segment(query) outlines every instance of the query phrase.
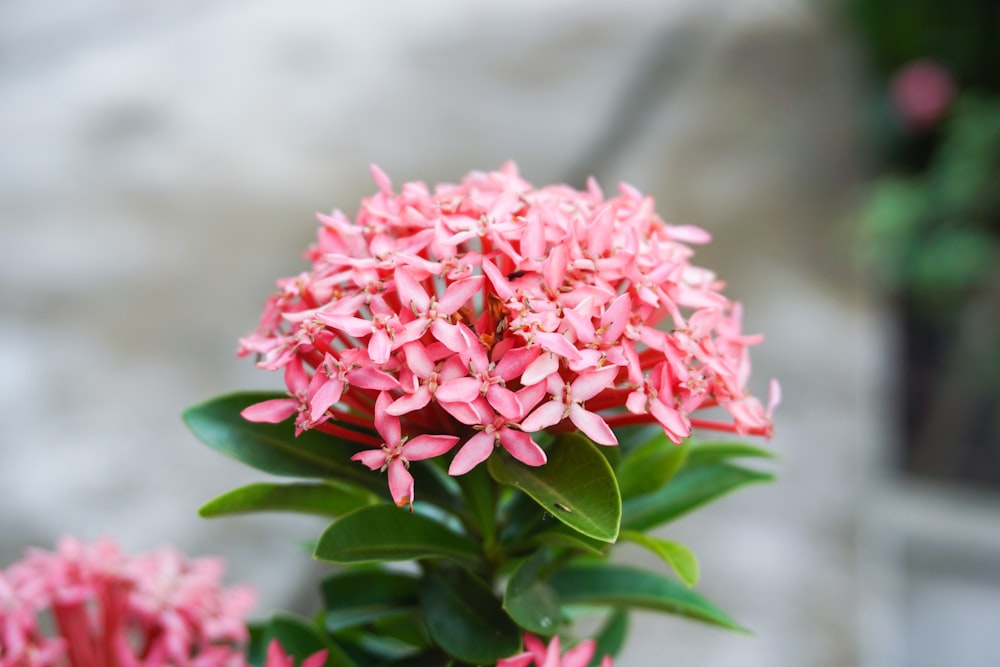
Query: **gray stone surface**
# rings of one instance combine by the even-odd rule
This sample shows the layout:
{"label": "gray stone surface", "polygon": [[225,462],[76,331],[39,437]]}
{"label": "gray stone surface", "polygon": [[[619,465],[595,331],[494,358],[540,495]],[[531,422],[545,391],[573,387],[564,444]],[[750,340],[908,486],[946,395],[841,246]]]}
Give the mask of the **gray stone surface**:
{"label": "gray stone surface", "polygon": [[731,635],[670,618],[641,614],[620,667],[655,665],[840,667],[859,663],[857,514],[871,483],[881,415],[878,379],[886,367],[881,317],[859,290],[845,232],[853,185],[865,166],[858,142],[854,80],[844,41],[822,15],[797,2],[750,0],[506,3],[271,3],[259,0],[139,4],[118,0],[16,0],[0,5],[0,538],[0,562],[10,562],[26,543],[51,544],[60,534],[116,534],[133,550],[171,541],[189,552],[221,553],[232,561],[233,577],[262,587],[262,609],[291,604],[313,576],[293,541],[314,537],[318,522],[264,516],[205,523],[194,516],[200,502],[258,475],[201,447],[184,430],[177,415],[185,405],[233,388],[274,387],[276,379],[233,357],[235,338],[252,328],[274,278],[300,270],[299,254],[314,233],[313,210],[347,208],[371,190],[366,165],[376,161],[396,179],[450,180],[514,157],[528,179],[540,184],[595,173],[608,187],[621,178],[656,196],[666,219],[707,227],[717,239],[698,256],[730,282],[730,293],[746,303],[748,329],[769,335],[755,356],[758,390],[774,375],[786,389],[773,445],[780,454],[780,484],[744,492],[671,528],[668,534],[692,546],[703,560],[703,590],[753,630],[755,637]]}

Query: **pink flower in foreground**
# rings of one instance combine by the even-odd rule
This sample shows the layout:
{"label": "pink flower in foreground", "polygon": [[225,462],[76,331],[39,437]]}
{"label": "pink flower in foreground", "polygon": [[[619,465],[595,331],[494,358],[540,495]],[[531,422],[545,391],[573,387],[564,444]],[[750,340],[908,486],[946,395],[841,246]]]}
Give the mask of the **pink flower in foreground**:
{"label": "pink flower in foreground", "polygon": [[[295,667],[295,662],[294,658],[286,654],[277,639],[271,641],[268,647],[264,667]],[[325,664],[327,655],[327,650],[322,650],[307,658],[302,662],[300,667],[321,667]]]}
{"label": "pink flower in foreground", "polygon": [[[596,641],[587,639],[579,643],[564,654],[560,652],[560,638],[555,636],[547,646],[538,638],[526,632],[524,639],[526,652],[498,661],[496,667],[528,667],[532,665],[536,667],[587,667],[594,653],[596,646]],[[613,667],[611,656],[604,656],[599,667]]]}
{"label": "pink flower in foreground", "polygon": [[412,476],[408,471],[409,461],[426,459],[441,455],[453,447],[458,440],[456,436],[426,435],[419,435],[411,440],[407,440],[401,436],[400,419],[385,412],[390,400],[386,393],[381,393],[376,404],[375,427],[385,440],[380,449],[362,451],[354,455],[351,459],[360,461],[371,469],[388,470],[390,492],[396,505],[403,506],[412,503],[414,481]]}
{"label": "pink flower in foreground", "polygon": [[[223,568],[219,560],[207,558],[190,560],[173,549],[162,549],[138,556],[126,556],[113,540],[105,539],[88,545],[66,537],[54,552],[31,548],[25,557],[0,574],[0,667],[243,667],[241,645],[248,637],[243,617],[253,604],[254,594],[244,587],[223,589],[220,582]],[[48,617],[49,624],[39,623],[39,617]]]}
{"label": "pink flower in foreground", "polygon": [[[691,263],[691,244],[708,243],[709,235],[696,227],[667,225],[655,212],[653,200],[624,184],[616,196],[606,198],[593,180],[583,192],[564,185],[533,188],[510,162],[495,173],[472,172],[459,183],[435,186],[407,182],[397,194],[385,174],[372,167],[379,192],[363,201],[354,220],[339,211],[321,216],[317,241],[307,252],[311,271],[280,281],[255,333],[241,340],[240,355],[257,354],[260,368],[284,371],[290,396],[250,406],[242,414],[251,421],[277,422],[294,416],[297,432],[314,428],[368,448],[353,457],[370,468],[387,471],[393,498],[401,505],[412,501],[413,482],[407,470],[408,461],[455,452],[449,472],[464,475],[500,446],[527,465],[544,465],[545,455],[531,437],[533,432],[578,430],[601,445],[616,445],[615,426],[657,422],[672,441],[681,442],[697,427],[768,436],[778,388],[774,385],[766,407],[746,390],[750,369],[748,349],[762,338],[741,333],[741,309],[720,293],[723,285],[712,272]],[[710,407],[728,414],[729,420],[697,418],[694,413]]]}

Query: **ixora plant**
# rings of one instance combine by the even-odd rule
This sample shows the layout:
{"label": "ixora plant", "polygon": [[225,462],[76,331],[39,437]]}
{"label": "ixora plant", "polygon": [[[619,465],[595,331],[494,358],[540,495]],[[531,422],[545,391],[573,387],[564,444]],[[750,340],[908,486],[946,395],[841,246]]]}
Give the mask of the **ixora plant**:
{"label": "ixora plant", "polygon": [[[203,517],[277,509],[334,518],[315,544],[315,558],[344,566],[321,582],[323,608],[313,620],[282,614],[248,627],[243,620],[254,596],[246,587],[223,588],[218,559],[189,559],[172,548],[129,557],[110,538],[89,544],[66,538],[51,552],[35,549],[0,574],[0,667],[470,667],[608,667],[626,639],[629,609],[657,610],[741,631],[728,615],[690,588],[698,581],[698,563],[689,548],[649,532],[743,485],[770,480],[770,474],[732,463],[734,459],[771,456],[767,451],[742,442],[695,440],[695,429],[768,437],[779,388],[772,382],[767,407],[748,393],[749,347],[761,339],[741,333],[739,306],[726,299],[714,274],[690,263],[692,244],[710,240],[699,228],[666,225],[655,213],[652,200],[624,184],[618,196],[606,200],[594,181],[582,192],[563,185],[533,189],[509,163],[496,173],[473,172],[457,185],[406,184],[397,195],[383,172],[372,170],[380,192],[364,201],[354,221],[339,212],[323,217],[309,272],[280,281],[256,332],[241,341],[240,353],[257,355],[261,368],[283,371],[287,394],[240,393],[213,399],[185,412],[186,423],[206,444],[262,470],[301,481],[253,484],[222,495],[201,508]],[[613,562],[616,543],[633,542],[654,552],[677,577]],[[572,643],[585,613],[598,613],[596,636]]]}
{"label": "ixora plant", "polygon": [[[690,549],[649,532],[742,485],[772,479],[770,474],[732,463],[737,458],[770,456],[767,451],[742,442],[694,440],[692,433],[704,430],[768,437],[778,387],[773,382],[767,407],[748,393],[749,347],[761,339],[741,333],[741,308],[724,297],[714,273],[691,264],[691,245],[710,240],[700,228],[667,225],[656,215],[652,199],[625,185],[607,200],[593,180],[584,192],[562,185],[534,189],[509,163],[495,173],[473,172],[456,185],[404,184],[397,193],[384,173],[372,168],[379,192],[363,201],[354,220],[339,211],[321,216],[310,271],[280,281],[256,332],[240,341],[240,354],[257,356],[259,367],[283,373],[287,394],[237,393],[205,402],[185,412],[186,425],[205,443],[262,471],[300,481],[254,484],[229,492],[201,508],[203,517],[257,511],[293,511],[334,518],[315,544],[314,558],[344,566],[321,582],[323,610],[311,621],[282,615],[251,630],[251,660],[262,661],[266,644],[276,639],[299,660],[324,649],[327,667],[499,665],[503,667],[609,665],[625,639],[629,609],[653,609],[736,630],[741,626],[692,589],[699,574]],[[666,563],[650,571],[616,563],[611,556],[622,541],[647,547]],[[604,614],[594,638],[572,645],[576,622],[584,612]]]}

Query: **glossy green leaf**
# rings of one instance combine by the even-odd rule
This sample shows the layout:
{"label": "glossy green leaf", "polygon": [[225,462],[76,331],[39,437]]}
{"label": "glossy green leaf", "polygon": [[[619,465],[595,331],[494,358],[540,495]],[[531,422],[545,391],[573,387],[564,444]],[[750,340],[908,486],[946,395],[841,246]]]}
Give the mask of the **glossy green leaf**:
{"label": "glossy green leaf", "polygon": [[617,538],[621,516],[621,498],[613,471],[605,458],[589,440],[576,434],[567,434],[559,437],[548,450],[548,462],[540,467],[527,466],[499,451],[489,458],[489,473],[499,482],[522,490],[558,520],[585,535],[606,542],[614,542]]}
{"label": "glossy green leaf", "polygon": [[603,556],[609,547],[609,543],[588,537],[561,523],[550,521],[549,527],[533,535],[533,539],[540,544],[575,549],[598,556]]}
{"label": "glossy green leaf", "polygon": [[232,490],[208,502],[198,510],[202,517],[209,518],[233,514],[270,511],[291,512],[332,517],[340,516],[365,506],[378,503],[378,498],[372,493],[352,485],[332,481],[325,483],[297,483],[291,484],[255,483]]}
{"label": "glossy green leaf", "polygon": [[[461,489],[456,479],[449,476],[441,466],[442,461],[437,459],[411,461],[409,471],[414,479],[416,499],[414,505],[417,510],[427,501],[453,513],[465,512],[466,508],[462,500]],[[383,480],[382,485],[387,486]]]}
{"label": "glossy green leaf", "polygon": [[478,466],[471,471],[457,478],[460,485],[466,506],[474,521],[480,537],[490,543],[495,540],[496,528],[496,520],[497,490],[493,481],[489,476],[484,466]]}
{"label": "glossy green leaf", "polygon": [[447,558],[459,561],[475,562],[478,556],[478,547],[473,541],[446,528],[434,520],[387,504],[362,508],[346,515],[328,527],[321,536],[314,553],[316,559],[342,564],[434,558]]}
{"label": "glossy green leaf", "polygon": [[687,465],[692,466],[723,461],[734,458],[776,458],[776,454],[770,450],[737,441],[720,441],[716,442],[694,442],[690,444],[687,459]]}
{"label": "glossy green leaf", "polygon": [[287,654],[296,658],[296,664],[320,650],[328,650],[325,667],[358,667],[356,663],[337,645],[325,635],[303,619],[289,614],[276,614],[265,626],[260,636],[261,645],[265,651],[272,640],[277,638]]}
{"label": "glossy green leaf", "polygon": [[402,661],[422,653],[431,647],[430,640],[423,628],[422,613],[419,608],[415,608],[382,617],[362,626],[357,626],[342,629],[332,633],[333,637],[356,662],[366,667],[386,664],[397,665]]}
{"label": "glossy green leaf", "polygon": [[325,610],[324,621],[326,629],[333,632],[395,615],[417,606],[418,579],[410,575],[373,568],[343,570],[327,577],[320,583]]}
{"label": "glossy green leaf", "polygon": [[608,462],[612,469],[612,470],[616,470],[622,459],[622,449],[616,446],[598,446],[597,449],[604,457]]}
{"label": "glossy green leaf", "polygon": [[670,480],[682,466],[689,450],[687,444],[675,445],[661,431],[643,444],[630,451],[618,467],[616,472],[621,493],[624,499],[653,492],[660,488]]}
{"label": "glossy green leaf", "polygon": [[544,551],[540,551],[520,565],[509,579],[504,593],[503,606],[520,627],[531,632],[546,635],[554,634],[561,621],[561,607],[553,589],[544,580],[545,569],[550,565],[550,560]]}
{"label": "glossy green leaf", "polygon": [[[507,548],[516,545],[533,532],[541,529],[545,520],[551,517],[535,500],[526,494],[513,488],[504,487],[507,497],[502,494],[501,507],[500,540]],[[562,526],[562,522],[552,521],[551,523]]]}
{"label": "glossy green leaf", "polygon": [[426,624],[432,640],[446,652],[456,659],[478,665],[492,665],[499,659],[517,653],[521,645],[521,631],[501,607],[501,602],[484,582],[460,567],[441,567],[429,571],[421,588],[420,598]]}
{"label": "glossy green leaf", "polygon": [[682,544],[648,535],[637,531],[623,530],[620,535],[621,539],[638,544],[646,548],[658,556],[674,570],[683,582],[689,586],[694,586],[699,579],[700,569],[696,556],[689,548]]}
{"label": "glossy green leaf", "polygon": [[563,604],[576,604],[602,606],[638,608],[675,614],[730,629],[745,632],[732,618],[705,598],[676,581],[653,572],[621,566],[588,565],[584,566],[572,566],[560,571],[549,580]]}
{"label": "glossy green leaf", "polygon": [[663,429],[658,425],[641,424],[637,425],[620,426],[613,429],[616,436],[619,442],[617,449],[621,450],[624,456],[628,456],[630,452],[657,436],[663,434]]}
{"label": "glossy green leaf", "polygon": [[401,645],[409,648],[411,654],[427,649],[432,645],[424,624],[421,610],[415,608],[412,610],[392,616],[387,616],[377,620],[372,624],[373,632],[379,636],[396,641]]}
{"label": "glossy green leaf", "polygon": [[703,505],[745,485],[770,481],[774,479],[773,475],[724,463],[713,463],[683,468],[669,483],[654,493],[627,499],[623,504],[622,529],[645,531],[673,520]]}
{"label": "glossy green leaf", "polygon": [[244,420],[240,413],[243,409],[253,404],[282,396],[274,393],[250,392],[225,395],[188,408],[183,414],[184,421],[196,437],[221,453],[261,470],[275,475],[310,478],[337,478],[353,482],[370,489],[381,490],[386,482],[350,458],[359,449],[358,444],[315,431],[307,431],[295,438],[293,425],[289,422],[278,424],[255,423]]}
{"label": "glossy green leaf", "polygon": [[604,656],[609,655],[613,657],[617,656],[624,646],[628,634],[629,624],[629,613],[623,609],[614,609],[595,636],[596,647],[589,667],[597,667]]}

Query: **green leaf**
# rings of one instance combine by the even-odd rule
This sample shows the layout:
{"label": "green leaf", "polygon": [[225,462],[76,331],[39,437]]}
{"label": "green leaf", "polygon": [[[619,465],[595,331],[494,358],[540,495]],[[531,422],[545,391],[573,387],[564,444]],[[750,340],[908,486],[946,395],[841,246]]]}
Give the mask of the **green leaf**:
{"label": "green leaf", "polygon": [[478,665],[494,664],[498,659],[512,655],[521,648],[521,634],[519,628],[504,611],[490,587],[464,569],[457,567],[433,568],[426,576],[420,592],[420,598],[426,624],[432,640],[454,658]]}
{"label": "green leaf", "polygon": [[560,521],[583,534],[605,542],[614,542],[617,538],[621,516],[621,498],[613,471],[605,458],[591,441],[574,433],[559,437],[548,450],[548,462],[540,467],[527,466],[511,458],[503,452],[496,452],[488,461],[489,472],[498,482],[518,488],[530,496],[547,511]]}
{"label": "green leaf", "polygon": [[605,655],[617,656],[623,647],[628,634],[629,620],[629,613],[622,609],[615,609],[608,617],[604,624],[595,637],[596,647],[589,667],[597,667]]}
{"label": "green leaf", "polygon": [[622,450],[623,456],[627,457],[631,451],[647,442],[658,435],[663,435],[663,429],[658,425],[640,424],[636,425],[620,426],[613,429],[616,436],[619,442],[617,449]]}
{"label": "green leaf", "polygon": [[[508,549],[520,543],[522,539],[530,535],[550,514],[540,507],[536,501],[526,494],[513,488],[506,487],[502,490],[500,503],[501,507],[500,540]],[[561,526],[561,522],[553,522]]]}
{"label": "green leaf", "polygon": [[674,570],[683,582],[689,586],[694,586],[699,578],[700,570],[696,556],[689,548],[682,544],[647,535],[637,531],[623,530],[620,535],[621,539],[636,543],[646,548],[658,556]]}
{"label": "green leaf", "polygon": [[691,466],[723,461],[734,458],[776,458],[776,454],[770,450],[745,443],[736,441],[720,441],[690,443],[686,465]]}
{"label": "green leaf", "polygon": [[281,511],[335,517],[378,502],[378,498],[374,494],[352,485],[332,481],[324,483],[297,483],[291,484],[255,483],[232,490],[210,501],[199,509],[200,516],[207,518],[250,512]]}
{"label": "green leaf", "polygon": [[281,476],[312,478],[337,478],[357,483],[366,488],[381,490],[385,482],[358,463],[350,461],[350,457],[359,450],[358,444],[316,431],[306,431],[296,438],[291,423],[273,424],[248,422],[239,414],[243,409],[256,403],[283,396],[272,393],[250,392],[225,395],[188,408],[183,414],[183,420],[196,437],[216,450],[262,471]]}
{"label": "green leaf", "polygon": [[650,440],[629,452],[617,469],[618,484],[624,499],[653,492],[660,488],[670,480],[683,465],[689,449],[686,444],[675,445],[661,432],[653,436]]}
{"label": "green leaf", "polygon": [[490,545],[495,539],[496,531],[496,516],[497,496],[496,487],[483,466],[478,466],[468,473],[457,478],[467,507],[473,519],[481,537]]}
{"label": "green leaf", "polygon": [[376,620],[373,624],[373,630],[378,636],[398,642],[402,646],[409,647],[410,653],[426,650],[432,646],[423,621],[421,609],[415,608],[413,610]]}
{"label": "green leaf", "polygon": [[328,631],[335,632],[344,628],[352,627],[395,615],[417,606],[418,579],[410,575],[373,568],[351,569],[328,576],[321,582],[321,590],[325,608],[324,623]]}
{"label": "green leaf", "polygon": [[313,556],[321,560],[342,564],[434,558],[447,558],[464,562],[477,562],[478,546],[467,537],[455,533],[433,520],[387,504],[362,508],[346,515],[328,527],[321,536]]}
{"label": "green leaf", "polygon": [[534,633],[545,635],[553,635],[562,619],[560,604],[553,590],[543,579],[545,568],[551,564],[545,551],[539,551],[532,557],[524,561],[514,572],[507,584],[503,600],[503,607],[520,627]]}
{"label": "green leaf", "polygon": [[533,539],[538,543],[546,545],[575,549],[599,556],[603,556],[609,547],[608,543],[588,537],[561,523],[549,522],[555,524],[544,530],[533,535]]}
{"label": "green leaf", "polygon": [[628,499],[623,504],[622,528],[632,530],[645,531],[673,520],[740,487],[750,484],[773,481],[774,475],[723,463],[714,463],[684,468],[664,487],[653,493]]}
{"label": "green leaf", "polygon": [[335,643],[306,621],[290,614],[275,614],[264,628],[261,637],[262,646],[265,651],[272,640],[277,638],[287,654],[296,658],[296,664],[320,650],[328,650],[328,655],[324,667],[358,667],[356,663]]}
{"label": "green leaf", "polygon": [[397,665],[401,661],[417,655],[431,647],[430,640],[423,626],[422,613],[418,606],[412,609],[396,613],[373,621],[369,624],[339,630],[332,635],[352,657],[354,661],[365,667],[386,664]]}
{"label": "green leaf", "polygon": [[655,573],[621,566],[589,565],[567,567],[548,580],[564,605],[580,604],[587,605],[638,608],[675,614],[733,630],[745,632],[732,618],[705,598],[676,581]]}

